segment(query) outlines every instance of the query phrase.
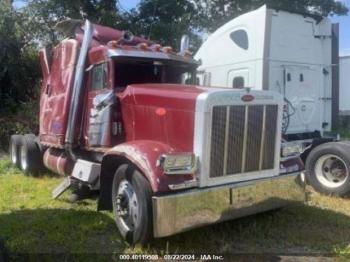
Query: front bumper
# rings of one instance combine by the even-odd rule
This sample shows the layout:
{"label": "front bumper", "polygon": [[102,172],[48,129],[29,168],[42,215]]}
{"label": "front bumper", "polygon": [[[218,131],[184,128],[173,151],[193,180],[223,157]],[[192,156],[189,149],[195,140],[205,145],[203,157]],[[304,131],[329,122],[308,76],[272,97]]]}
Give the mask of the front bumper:
{"label": "front bumper", "polygon": [[254,214],[282,207],[305,200],[305,183],[299,173],[296,173],[269,178],[202,189],[195,189],[163,196],[155,196],[152,198],[153,204],[153,211],[154,237],[163,237],[171,235],[198,227],[240,217]]}

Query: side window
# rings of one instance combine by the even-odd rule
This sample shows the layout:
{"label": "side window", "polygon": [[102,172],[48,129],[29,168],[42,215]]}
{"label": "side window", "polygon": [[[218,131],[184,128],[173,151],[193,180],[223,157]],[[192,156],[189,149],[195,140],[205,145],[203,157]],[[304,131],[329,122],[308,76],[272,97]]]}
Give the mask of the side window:
{"label": "side window", "polygon": [[238,76],[233,79],[233,83],[232,84],[233,88],[238,89],[240,89],[244,87],[245,86],[244,79],[242,76]]}
{"label": "side window", "polygon": [[107,66],[104,62],[103,64],[100,64],[93,67],[92,71],[91,86],[91,90],[99,90],[105,88],[107,85]]}
{"label": "side window", "polygon": [[237,30],[230,33],[230,37],[233,42],[241,48],[248,51],[249,45],[248,35],[246,31],[242,29],[238,30]]}

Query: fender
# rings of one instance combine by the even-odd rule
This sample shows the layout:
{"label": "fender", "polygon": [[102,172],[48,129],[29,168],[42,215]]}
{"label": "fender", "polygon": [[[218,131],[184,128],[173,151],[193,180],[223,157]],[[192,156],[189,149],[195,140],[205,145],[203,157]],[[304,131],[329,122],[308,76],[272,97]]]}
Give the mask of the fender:
{"label": "fender", "polygon": [[169,185],[181,183],[187,180],[193,179],[193,174],[183,175],[165,175],[161,167],[157,166],[157,161],[161,155],[178,152],[175,149],[168,145],[157,141],[147,140],[138,140],[117,145],[106,152],[103,157],[102,162],[100,180],[100,196],[98,206],[99,211],[100,210],[112,209],[111,196],[111,188],[115,171],[121,164],[128,163],[132,164],[146,177],[150,184],[154,194],[169,192]]}

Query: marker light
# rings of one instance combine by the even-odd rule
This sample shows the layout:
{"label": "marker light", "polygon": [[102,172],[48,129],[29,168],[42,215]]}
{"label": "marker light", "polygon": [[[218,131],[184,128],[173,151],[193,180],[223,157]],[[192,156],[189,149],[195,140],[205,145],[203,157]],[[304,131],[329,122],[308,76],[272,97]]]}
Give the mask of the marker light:
{"label": "marker light", "polygon": [[108,47],[113,48],[118,48],[119,46],[118,41],[114,40],[110,41],[107,43],[107,45]]}
{"label": "marker light", "polygon": [[173,50],[171,46],[166,46],[162,48],[162,52],[167,53],[171,53]]}
{"label": "marker light", "polygon": [[162,46],[159,44],[155,44],[150,47],[152,51],[156,51],[157,52],[161,51]]}
{"label": "marker light", "polygon": [[141,43],[137,45],[138,48],[144,50],[148,50],[148,45],[145,43]]}
{"label": "marker light", "polygon": [[165,108],[159,107],[161,108],[157,108],[155,112],[156,112],[157,115],[162,116],[166,115],[167,112]]}

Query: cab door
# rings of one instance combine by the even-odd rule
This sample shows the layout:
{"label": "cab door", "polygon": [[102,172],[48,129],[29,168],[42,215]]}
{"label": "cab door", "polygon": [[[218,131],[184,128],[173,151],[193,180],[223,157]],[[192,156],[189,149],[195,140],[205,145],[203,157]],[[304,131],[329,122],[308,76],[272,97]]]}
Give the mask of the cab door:
{"label": "cab door", "polygon": [[104,62],[103,63],[95,64],[89,67],[87,74],[88,74],[88,80],[87,87],[88,85],[86,108],[85,117],[86,115],[85,122],[86,122],[84,135],[85,145],[88,147],[110,147],[113,143],[114,136],[116,135],[116,129],[113,125],[115,117],[114,113],[116,108],[117,100],[113,90],[109,84],[108,77],[108,63]]}

